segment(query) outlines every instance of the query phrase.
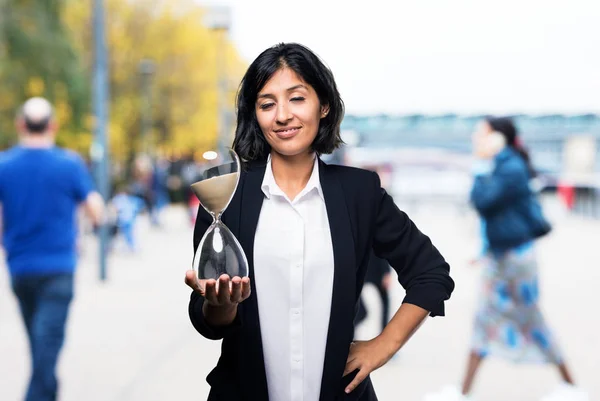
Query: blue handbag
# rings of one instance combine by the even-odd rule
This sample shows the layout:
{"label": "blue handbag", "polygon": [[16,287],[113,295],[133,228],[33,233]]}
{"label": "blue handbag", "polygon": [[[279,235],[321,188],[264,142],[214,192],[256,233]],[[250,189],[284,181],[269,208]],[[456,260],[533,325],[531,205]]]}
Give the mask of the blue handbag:
{"label": "blue handbag", "polygon": [[540,203],[533,192],[530,197],[527,216],[526,216],[530,229],[532,238],[539,238],[544,236],[551,232],[552,226],[545,217]]}

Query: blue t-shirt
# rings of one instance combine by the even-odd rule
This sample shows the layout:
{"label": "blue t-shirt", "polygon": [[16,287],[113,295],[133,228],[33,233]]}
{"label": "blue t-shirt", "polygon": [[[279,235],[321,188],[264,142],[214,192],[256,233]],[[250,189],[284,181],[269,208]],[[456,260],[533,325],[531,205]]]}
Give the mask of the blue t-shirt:
{"label": "blue t-shirt", "polygon": [[49,148],[32,148],[17,146],[0,154],[0,201],[2,205],[3,223],[3,241],[10,273],[14,276],[48,274],[74,271],[76,263],[76,238],[77,234],[76,211],[79,204],[86,199],[93,186],[91,177],[84,162],[76,153],[55,147]]}

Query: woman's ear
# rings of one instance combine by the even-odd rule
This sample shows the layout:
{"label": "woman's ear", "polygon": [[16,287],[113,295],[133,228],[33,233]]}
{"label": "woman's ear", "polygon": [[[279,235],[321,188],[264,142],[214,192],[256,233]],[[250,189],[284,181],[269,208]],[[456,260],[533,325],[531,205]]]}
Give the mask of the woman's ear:
{"label": "woman's ear", "polygon": [[321,108],[321,118],[325,118],[328,114],[330,109],[329,105],[322,105]]}

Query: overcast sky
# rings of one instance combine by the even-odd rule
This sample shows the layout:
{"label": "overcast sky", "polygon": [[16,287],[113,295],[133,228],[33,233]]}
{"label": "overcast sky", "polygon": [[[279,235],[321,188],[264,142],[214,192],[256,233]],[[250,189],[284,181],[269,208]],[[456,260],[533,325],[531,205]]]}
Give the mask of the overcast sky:
{"label": "overcast sky", "polygon": [[357,0],[353,1],[325,0],[198,0],[201,4],[230,5],[232,12],[231,38],[249,63],[264,49],[278,42],[300,42],[315,51],[333,71],[348,112],[361,114],[426,112],[433,113],[454,112],[463,113],[486,112],[496,113],[515,112],[543,113],[548,112],[576,113],[581,112],[600,112],[600,0],[504,0],[500,1],[482,0]]}

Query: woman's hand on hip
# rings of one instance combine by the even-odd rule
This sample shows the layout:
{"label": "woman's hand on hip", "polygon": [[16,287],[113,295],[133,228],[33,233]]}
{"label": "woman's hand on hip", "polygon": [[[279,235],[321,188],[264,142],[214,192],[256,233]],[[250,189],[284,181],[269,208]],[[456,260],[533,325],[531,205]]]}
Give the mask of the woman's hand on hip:
{"label": "woman's hand on hip", "polygon": [[236,276],[230,279],[228,275],[224,274],[220,276],[218,281],[214,279],[203,280],[199,280],[194,270],[187,270],[185,278],[185,283],[191,288],[205,298],[205,302],[214,307],[229,307],[234,306],[248,298],[250,295],[250,281],[248,277],[241,278]]}
{"label": "woman's hand on hip", "polygon": [[380,336],[368,341],[356,341],[351,343],[350,349],[343,376],[345,376],[358,369],[358,373],[350,384],[346,387],[345,392],[348,393],[352,392],[362,381],[366,379],[369,374],[387,363],[398,350],[391,344],[387,342]]}

